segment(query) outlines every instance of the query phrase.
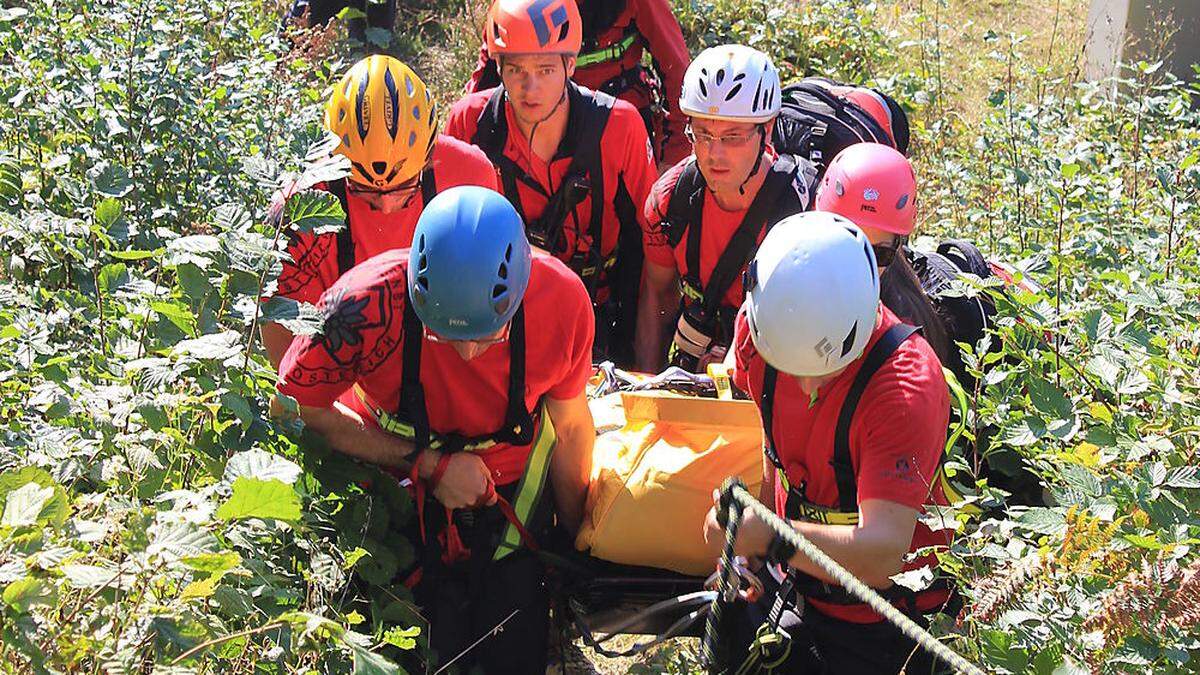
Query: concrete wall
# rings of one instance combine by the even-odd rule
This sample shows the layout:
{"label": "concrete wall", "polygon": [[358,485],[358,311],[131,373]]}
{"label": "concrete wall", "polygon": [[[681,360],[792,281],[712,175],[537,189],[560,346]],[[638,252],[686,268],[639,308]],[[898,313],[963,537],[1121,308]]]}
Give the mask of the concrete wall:
{"label": "concrete wall", "polygon": [[1196,79],[1191,64],[1200,62],[1200,0],[1092,0],[1087,27],[1086,62],[1085,76],[1091,79],[1100,79],[1114,74],[1116,62],[1154,61],[1165,59],[1165,68],[1183,79]]}

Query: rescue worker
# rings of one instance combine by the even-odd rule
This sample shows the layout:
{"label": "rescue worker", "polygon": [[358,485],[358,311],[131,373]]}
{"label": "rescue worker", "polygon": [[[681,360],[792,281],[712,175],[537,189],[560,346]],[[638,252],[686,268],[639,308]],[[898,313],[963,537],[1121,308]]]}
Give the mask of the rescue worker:
{"label": "rescue worker", "polygon": [[[905,557],[921,548],[949,545],[948,530],[933,531],[918,519],[927,504],[947,504],[947,484],[940,470],[949,414],[949,396],[941,365],[924,337],[880,304],[876,259],[869,240],[858,227],[838,215],[806,212],[779,223],[765,238],[749,268],[747,298],[735,329],[734,382],[758,403],[764,426],[764,497],[773,497],[775,512],[867,585],[876,589],[920,623],[949,602],[952,591],[941,583],[914,593],[892,582],[893,574],[937,563],[931,554],[907,561]],[[747,511],[738,530],[736,554],[781,564],[788,574],[781,593],[793,588],[804,604],[800,626],[793,626],[792,638],[812,645],[793,645],[785,672],[822,673],[897,673],[907,661],[907,673],[929,673],[933,660],[893,626],[833,582],[826,572],[801,553],[792,552],[765,523]],[[725,541],[713,507],[705,522],[705,536],[716,552]],[[743,618],[738,630],[748,642],[758,625]]]}
{"label": "rescue worker", "polygon": [[637,111],[629,104],[570,82],[582,40],[579,13],[574,0],[494,0],[485,22],[488,53],[499,62],[501,86],[466,96],[452,107],[447,124],[448,134],[480,146],[499,170],[502,191],[523,215],[531,243],[563,259],[583,280],[596,307],[596,360],[607,358],[624,365],[631,363],[635,311],[642,264],[642,206],[656,177],[648,138]]}
{"label": "rescue worker", "polygon": [[417,603],[430,623],[432,648],[444,663],[487,635],[460,663],[464,672],[476,663],[489,673],[544,672],[548,630],[548,603],[543,566],[532,549],[547,536],[555,517],[573,534],[582,520],[595,432],[583,389],[591,371],[592,319],[587,295],[578,279],[561,261],[529,247],[519,216],[502,195],[484,188],[464,185],[438,194],[420,215],[412,248],[388,250],[356,266],[322,295],[323,331],[318,335],[298,337],[290,344],[280,368],[279,393],[295,398],[304,424],[323,435],[335,449],[364,461],[409,472],[417,491],[418,519],[411,540],[419,546],[419,569],[408,577]]}
{"label": "rescue worker", "polygon": [[[356,63],[333,90],[325,109],[324,127],[342,140],[336,151],[350,160],[350,176],[316,186],[337,196],[347,217],[346,226],[341,232],[324,234],[294,233],[287,249],[290,257],[284,264],[275,295],[314,304],[333,283],[354,265],[389,249],[409,247],[419,215],[437,192],[460,184],[497,188],[495,169],[478,148],[437,132],[437,107],[424,83],[408,66],[389,56],[372,55]],[[263,344],[272,363],[277,366],[293,335],[278,323],[267,323],[262,327]],[[282,210],[285,195],[280,194],[274,207]]]}
{"label": "rescue worker", "polygon": [[[670,167],[687,156],[690,151],[683,134],[684,119],[678,107],[683,75],[690,58],[681,29],[668,0],[583,0],[579,4],[582,26],[582,50],[577,59],[573,80],[582,86],[614,96],[631,104],[638,110],[654,143],[656,158],[660,167]],[[467,92],[477,92],[498,86],[500,79],[496,59],[490,56],[486,35],[480,50],[479,62],[467,85]],[[648,51],[653,61],[652,73],[642,66],[643,54]]]}
{"label": "rescue worker", "polygon": [[670,364],[701,373],[710,361],[722,361],[732,338],[733,319],[743,300],[742,272],[772,224],[808,208],[816,170],[806,159],[776,153],[769,142],[781,105],[781,86],[778,72],[767,54],[743,45],[724,45],[704,50],[690,65],[684,78],[680,108],[690,119],[686,132],[695,152],[657,180],[645,205],[645,281],[641,293],[636,340],[637,368],[647,372],[659,372],[670,348]]}
{"label": "rescue worker", "polygon": [[921,286],[906,253],[905,245],[916,224],[917,206],[917,178],[909,159],[895,149],[879,143],[857,143],[838,153],[830,164],[817,190],[816,209],[843,216],[859,227],[875,249],[875,259],[879,266],[879,300],[907,323],[921,327],[921,333],[943,364],[951,367],[960,356],[950,343],[943,320]]}

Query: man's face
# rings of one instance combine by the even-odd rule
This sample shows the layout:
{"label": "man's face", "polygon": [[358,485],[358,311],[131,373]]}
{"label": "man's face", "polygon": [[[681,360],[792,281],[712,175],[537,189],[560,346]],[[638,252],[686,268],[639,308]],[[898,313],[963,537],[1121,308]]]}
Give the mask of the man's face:
{"label": "man's face", "polygon": [[559,55],[531,55],[506,56],[501,60],[500,74],[515,114],[521,122],[531,124],[544,120],[554,109],[564,94],[567,80],[574,73],[575,57],[565,58]]}
{"label": "man's face", "polygon": [[425,334],[426,339],[451,346],[464,361],[470,361],[486,352],[492,346],[508,339],[510,323],[506,325],[494,333],[475,340],[454,340],[440,337],[425,328]]}
{"label": "man's face", "polygon": [[710,189],[717,192],[725,192],[736,189],[747,179],[761,151],[762,125],[748,123],[691,118],[690,124],[693,146],[699,167]]}

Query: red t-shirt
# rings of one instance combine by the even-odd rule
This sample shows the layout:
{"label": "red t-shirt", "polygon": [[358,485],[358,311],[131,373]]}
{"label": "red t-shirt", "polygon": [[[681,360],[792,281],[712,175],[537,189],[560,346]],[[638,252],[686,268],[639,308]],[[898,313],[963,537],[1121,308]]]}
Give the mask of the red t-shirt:
{"label": "red t-shirt", "polygon": [[[688,163],[694,160],[690,157],[672,167],[656,181],[645,204],[646,228],[643,232],[646,261],[659,266],[673,268],[681,275],[692,273],[687,267],[687,236],[683,237],[672,250],[662,224],[666,217],[671,194]],[[746,210],[728,211],[721,207],[706,189],[704,193],[701,219],[700,262],[699,279],[702,285],[707,284],[717,263],[746,214]],[[735,308],[740,307],[745,296],[740,274],[723,297],[722,305]],[[797,182],[796,189],[802,203],[808,203],[808,187]],[[767,232],[764,227],[757,238],[760,243]]]}
{"label": "red t-shirt", "polygon": [[[690,145],[682,132],[687,120],[679,108],[683,77],[690,62],[690,56],[679,24],[668,0],[626,0],[620,12],[604,31],[596,31],[594,46],[585,42],[583,52],[607,48],[622,43],[631,27],[636,30],[636,38],[631,46],[622,53],[620,58],[577,67],[572,80],[595,91],[641,64],[644,50],[648,50],[662,79],[662,97],[667,107],[665,128],[658,140],[661,159],[672,164],[690,154]],[[476,68],[467,85],[468,93],[496,86],[498,79],[495,63],[488,57],[486,46],[482,44]],[[651,104],[649,87],[632,86],[625,89],[619,96],[639,109],[648,108]]]}
{"label": "red t-shirt", "polygon": [[[295,338],[281,362],[279,391],[306,406],[329,407],[337,399],[370,421],[372,415],[350,388],[356,383],[378,406],[390,411],[398,409],[403,367],[403,317],[409,249],[387,251],[360,264],[341,278],[322,296],[318,307],[325,317],[323,334]],[[524,298],[526,329],[526,407],[533,412],[544,395],[561,401],[580,395],[591,372],[591,355],[594,326],[591,304],[581,282],[565,265],[550,256],[535,251],[528,289]],[[494,433],[504,425],[508,399],[510,343],[496,343],[472,361],[464,361],[452,346],[423,339],[420,370],[431,431],[476,436]],[[513,475],[512,467],[523,467],[530,449],[500,444],[479,453],[495,475]]]}
{"label": "red t-shirt", "polygon": [[[618,210],[627,210],[640,227],[645,227],[640,207],[645,201],[657,175],[646,131],[638,112],[628,103],[616,101],[601,138],[601,166],[603,174],[604,194],[601,252],[606,259],[617,246],[620,227]],[[584,133],[577,105],[573,106],[562,141],[553,160],[548,164],[533,153],[528,141],[519,130],[511,107],[506,104],[507,138],[503,153],[540,185],[545,195],[517,180],[519,202],[525,217],[530,220],[540,217],[548,204],[547,194],[553,194],[561,185],[570,164],[576,145]],[[453,105],[446,126],[446,133],[468,142],[474,137],[480,117],[494,89],[468,95]],[[565,251],[558,257],[568,261],[576,251],[586,253],[591,251],[591,195],[576,206],[573,216],[564,221]],[[572,102],[589,93],[571,84],[570,95]]]}
{"label": "red t-shirt", "polygon": [[[277,295],[313,304],[339,277],[336,232],[320,235],[295,233],[287,249],[291,257],[284,264],[278,283]],[[387,250],[410,247],[417,221],[425,205],[422,193],[415,193],[401,211],[387,214],[374,210],[362,199],[347,191],[347,203],[356,264]],[[492,164],[478,148],[446,135],[439,135],[433,149],[432,166],[437,192],[460,185],[477,185],[498,191],[497,173]]]}
{"label": "red t-shirt", "polygon": [[[857,477],[858,500],[882,499],[920,510],[926,503],[948,504],[935,477],[944,451],[949,417],[949,392],[936,354],[920,334],[908,338],[869,381],[850,426],[850,450]],[[850,387],[862,363],[861,357],[830,383],[821,388],[812,404],[793,377],[779,373],[774,401],[773,439],[791,485],[805,484],[807,499],[818,506],[838,507],[838,492],[831,464],[837,419]],[[744,312],[738,314],[735,330],[736,369],[733,376],[735,384],[760,403],[765,363],[751,341]],[[875,622],[883,619],[866,605],[838,606],[811,600],[816,609],[835,618],[860,623]],[[934,532],[918,521],[910,552],[927,546],[948,545],[950,529]],[[888,308],[881,306],[880,318],[868,344],[868,351],[898,319]],[[947,598],[947,591],[927,591],[918,596],[918,608],[925,610],[939,606]],[[905,571],[937,563],[932,555],[904,564]],[[776,495],[776,511],[782,514],[785,495],[780,485]]]}

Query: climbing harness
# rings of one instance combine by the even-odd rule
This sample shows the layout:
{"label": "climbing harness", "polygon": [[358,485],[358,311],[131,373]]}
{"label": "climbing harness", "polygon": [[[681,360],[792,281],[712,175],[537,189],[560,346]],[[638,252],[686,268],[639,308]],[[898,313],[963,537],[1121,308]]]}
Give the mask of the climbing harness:
{"label": "climbing harness", "polygon": [[[726,541],[721,560],[722,577],[721,586],[709,610],[701,655],[704,664],[710,673],[724,672],[717,658],[717,643],[724,608],[730,603],[738,582],[733,553],[739,525],[745,512],[750,511],[773,531],[775,539],[772,545],[772,558],[788,560],[798,551],[814,562],[849,593],[894,625],[907,637],[960,673],[971,675],[984,675],[985,671],[971,663],[945,645],[874,590],[862,582],[785,521],[755,499],[740,480],[728,479],[721,489],[718,510],[718,520],[725,529]],[[790,643],[779,635],[777,612],[772,608],[772,618],[759,631],[747,660],[736,673],[754,672],[748,668],[772,669],[786,661]]]}

